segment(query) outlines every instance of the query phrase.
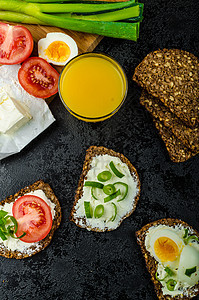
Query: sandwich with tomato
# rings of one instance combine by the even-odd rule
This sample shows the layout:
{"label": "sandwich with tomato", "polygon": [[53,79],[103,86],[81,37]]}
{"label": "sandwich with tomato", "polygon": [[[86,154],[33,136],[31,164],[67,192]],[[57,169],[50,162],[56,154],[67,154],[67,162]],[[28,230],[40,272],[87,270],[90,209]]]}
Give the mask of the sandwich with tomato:
{"label": "sandwich with tomato", "polygon": [[61,220],[61,210],[60,203],[49,185],[40,180],[21,190],[17,193],[8,197],[4,200],[0,202],[0,255],[9,258],[23,259],[24,258],[29,257],[39,252],[48,246],[56,229],[59,227]]}

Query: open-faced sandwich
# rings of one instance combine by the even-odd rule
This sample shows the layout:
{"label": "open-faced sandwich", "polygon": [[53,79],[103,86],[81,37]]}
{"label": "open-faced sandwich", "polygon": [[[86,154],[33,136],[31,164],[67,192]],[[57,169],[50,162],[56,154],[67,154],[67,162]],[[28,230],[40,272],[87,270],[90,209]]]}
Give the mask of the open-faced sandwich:
{"label": "open-faced sandwich", "polygon": [[151,276],[158,298],[162,300],[165,299],[190,299],[199,293],[199,233],[186,223],[180,220],[167,218],[169,219],[162,219],[146,225],[140,230],[136,232],[138,243],[140,246],[145,259],[147,268]]}
{"label": "open-faced sandwich", "polygon": [[13,196],[9,196],[4,200],[0,202],[0,255],[9,258],[13,258],[20,259],[32,256],[45,248],[50,242],[55,231],[59,227],[61,220],[61,208],[58,200],[49,185],[40,180],[29,186],[21,190]]}
{"label": "open-faced sandwich", "polygon": [[140,193],[140,181],[136,170],[127,158],[123,155],[112,150],[102,147],[91,146],[87,151],[83,167],[75,197],[75,199],[71,214],[71,220],[78,226],[89,230],[101,232],[113,230],[117,228],[126,217],[130,216],[135,209]]}

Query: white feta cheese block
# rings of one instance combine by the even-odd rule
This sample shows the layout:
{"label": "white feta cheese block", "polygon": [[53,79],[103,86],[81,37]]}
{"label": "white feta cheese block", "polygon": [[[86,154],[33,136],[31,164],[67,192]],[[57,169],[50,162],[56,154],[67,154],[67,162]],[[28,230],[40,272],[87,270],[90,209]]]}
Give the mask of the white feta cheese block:
{"label": "white feta cheese block", "polygon": [[3,87],[0,87],[0,133],[7,134],[11,134],[18,130],[21,127],[27,123],[32,117],[29,112],[29,109],[21,102],[14,99],[10,97]]}

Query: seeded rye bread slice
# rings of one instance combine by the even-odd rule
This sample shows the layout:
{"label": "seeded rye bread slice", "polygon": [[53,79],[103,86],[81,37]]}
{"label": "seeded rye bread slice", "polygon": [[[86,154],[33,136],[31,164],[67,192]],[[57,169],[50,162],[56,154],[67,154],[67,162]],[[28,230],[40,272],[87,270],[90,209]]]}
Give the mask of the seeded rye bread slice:
{"label": "seeded rye bread slice", "polygon": [[189,229],[193,235],[196,235],[199,239],[199,233],[195,230],[189,225],[183,221],[177,219],[173,219],[169,218],[167,219],[161,219],[148,224],[143,227],[138,231],[136,232],[137,242],[141,248],[142,253],[145,259],[147,269],[151,276],[151,279],[154,285],[157,296],[159,300],[173,300],[171,299],[180,300],[188,300],[196,296],[199,292],[199,283],[189,289],[188,294],[188,296],[182,295],[183,296],[180,295],[173,297],[169,295],[163,295],[161,287],[162,287],[161,283],[156,279],[155,275],[157,270],[157,266],[158,264],[156,260],[150,254],[146,249],[145,244],[145,240],[146,234],[150,227],[160,225],[166,225],[171,227],[175,227],[175,225],[179,225]]}
{"label": "seeded rye bread slice", "polygon": [[153,117],[157,119],[161,122],[167,127],[171,129],[172,133],[187,147],[194,152],[197,153],[199,152],[199,127],[191,128],[187,126],[173,113],[156,97],[154,97],[147,92],[148,91],[143,90],[140,99],[140,103],[150,112]]}
{"label": "seeded rye bread slice", "polygon": [[172,161],[179,163],[179,162],[183,162],[196,155],[197,154],[193,152],[188,148],[174,135],[173,134],[170,128],[165,127],[160,121],[154,118],[153,117],[153,121],[163,141],[164,142],[170,157]]}
{"label": "seeded rye bread slice", "polygon": [[159,98],[166,106],[189,126],[193,126],[199,122],[199,106],[198,102],[199,92],[199,59],[189,52],[177,49],[162,49],[164,50],[159,50],[149,53],[136,68],[132,79],[135,81],[152,95]]}
{"label": "seeded rye bread slice", "polygon": [[[75,206],[79,199],[82,197],[83,193],[84,180],[86,180],[86,177],[91,165],[92,158],[99,155],[103,155],[108,154],[108,155],[120,158],[121,161],[127,165],[133,178],[135,178],[137,182],[137,187],[139,191],[135,199],[134,200],[134,204],[132,210],[126,215],[122,218],[120,224],[117,226],[119,227],[123,220],[129,216],[133,213],[136,207],[140,194],[140,182],[137,171],[135,168],[126,157],[122,154],[116,152],[111,149],[108,149],[102,146],[99,147],[95,146],[91,146],[87,149],[85,159],[83,166],[83,169],[81,174],[80,177],[77,190],[76,189],[75,199],[72,210],[71,211],[70,220],[72,221],[78,226],[82,228],[86,228],[82,226],[81,227],[80,220],[80,219],[75,217],[74,215],[76,211]],[[86,227],[93,231],[100,232],[107,231],[111,231],[112,229],[108,230],[110,229],[101,230],[98,228],[93,228],[89,226]],[[86,219],[85,217],[82,221],[86,224]]]}
{"label": "seeded rye bread slice", "polygon": [[60,204],[49,184],[45,183],[41,180],[39,180],[31,185],[22,189],[14,195],[12,195],[8,197],[4,200],[0,202],[1,207],[2,206],[6,203],[10,203],[15,201],[18,197],[22,196],[32,191],[38,190],[42,190],[45,194],[48,199],[56,205],[55,208],[55,215],[53,221],[51,230],[47,236],[42,240],[36,243],[37,245],[31,247],[31,253],[29,254],[17,251],[13,251],[9,250],[1,243],[0,244],[0,255],[9,258],[23,259],[24,258],[29,257],[39,252],[45,248],[50,244],[52,238],[55,231],[59,226],[61,221],[61,209]]}

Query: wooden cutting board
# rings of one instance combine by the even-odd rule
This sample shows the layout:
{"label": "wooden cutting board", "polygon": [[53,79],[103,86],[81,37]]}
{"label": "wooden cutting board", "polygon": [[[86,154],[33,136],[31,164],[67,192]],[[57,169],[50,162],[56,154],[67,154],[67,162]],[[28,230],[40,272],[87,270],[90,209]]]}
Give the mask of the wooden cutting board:
{"label": "wooden cutting board", "polygon": [[[50,26],[36,25],[19,24],[17,25],[22,25],[28,29],[31,33],[33,37],[34,43],[34,47],[33,52],[31,56],[38,56],[38,47],[37,42],[42,38],[46,37],[47,33],[52,32],[61,32],[65,33],[69,35],[76,41],[78,48],[79,54],[87,52],[92,52],[102,39],[104,37],[98,35],[80,32],[73,31]],[[58,66],[52,66],[60,73],[63,68]],[[124,2],[129,0],[108,0],[110,2]],[[55,96],[53,96],[45,100],[48,103],[50,103],[54,97]],[[18,23],[5,22],[15,26]]]}
{"label": "wooden cutting board", "polygon": [[[42,38],[46,37],[47,33],[52,32],[61,32],[65,33],[69,35],[76,41],[78,48],[79,54],[86,52],[92,52],[94,49],[99,43],[102,40],[103,36],[102,36],[91,34],[80,32],[73,31],[50,26],[36,25],[19,24],[17,25],[22,25],[28,29],[31,33],[33,37],[34,43],[34,47],[33,52],[31,56],[38,56],[38,47],[37,42]],[[56,68],[59,73],[61,71],[63,67],[52,66]],[[14,25],[17,23],[10,23],[10,22],[8,23]]]}
{"label": "wooden cutting board", "polygon": [[[34,41],[34,48],[32,56],[38,56],[38,54],[37,43],[39,39],[46,37],[46,34],[50,32],[63,32],[71,36],[76,42],[79,50],[79,54],[86,52],[92,52],[102,39],[104,37],[98,35],[79,32],[63,29],[55,27],[48,26],[20,24],[19,25],[25,26],[31,33],[33,37]],[[109,2],[124,2],[129,0],[107,0]],[[60,72],[61,71],[63,67],[57,67],[53,66]],[[16,24],[14,23],[10,23],[9,21],[9,24]]]}

